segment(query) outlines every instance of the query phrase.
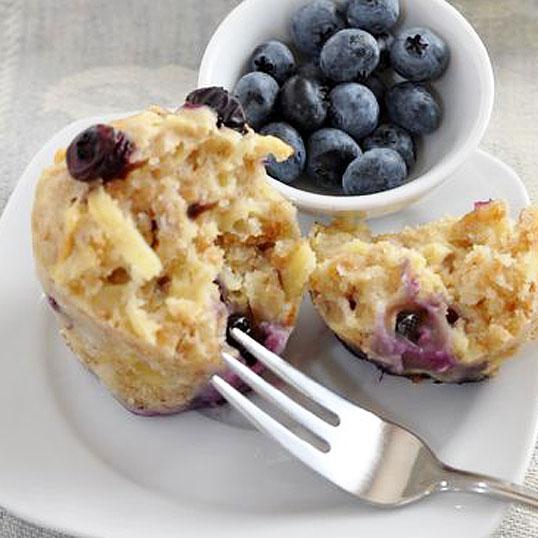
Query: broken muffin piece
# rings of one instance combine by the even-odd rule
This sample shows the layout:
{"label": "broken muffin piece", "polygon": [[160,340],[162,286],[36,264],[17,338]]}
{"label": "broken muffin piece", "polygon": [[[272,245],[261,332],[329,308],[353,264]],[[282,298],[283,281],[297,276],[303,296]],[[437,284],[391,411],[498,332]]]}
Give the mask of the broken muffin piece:
{"label": "broken muffin piece", "polygon": [[365,226],[348,220],[339,220],[328,226],[317,225],[311,233],[311,244],[319,262],[310,279],[310,291],[315,306],[327,324],[347,347],[363,358],[367,358],[389,373],[413,378],[426,376],[442,382],[478,381],[495,374],[503,361],[527,340],[533,337],[538,314],[538,209],[524,208],[516,224],[510,220],[505,202],[477,203],[475,210],[461,218],[447,218],[415,228],[405,228],[401,233],[372,236]]}
{"label": "broken muffin piece", "polygon": [[[37,186],[32,221],[34,253],[39,277],[61,324],[62,337],[81,360],[127,408],[141,414],[165,414],[219,402],[219,395],[207,385],[210,376],[218,371],[238,387],[241,382],[223,369],[222,350],[240,355],[226,340],[227,323],[243,316],[257,339],[277,353],[282,351],[294,324],[308,277],[315,260],[308,243],[301,239],[294,208],[267,184],[263,160],[268,153],[285,160],[292,150],[276,138],[259,136],[244,126],[235,130],[226,126],[210,107],[192,103],[173,113],[158,107],[104,126],[95,126],[81,133],[66,151],[58,151],[53,166],[45,170]],[[252,368],[261,369],[260,365],[243,358]]]}

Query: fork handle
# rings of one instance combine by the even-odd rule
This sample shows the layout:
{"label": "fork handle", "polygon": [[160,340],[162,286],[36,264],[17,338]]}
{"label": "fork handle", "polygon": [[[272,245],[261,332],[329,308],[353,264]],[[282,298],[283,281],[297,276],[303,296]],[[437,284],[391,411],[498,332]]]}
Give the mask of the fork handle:
{"label": "fork handle", "polygon": [[482,494],[500,499],[506,501],[520,503],[538,510],[538,494],[525,487],[505,481],[483,475],[460,470],[447,466],[443,466],[443,471],[442,478],[438,485],[438,491],[464,492]]}

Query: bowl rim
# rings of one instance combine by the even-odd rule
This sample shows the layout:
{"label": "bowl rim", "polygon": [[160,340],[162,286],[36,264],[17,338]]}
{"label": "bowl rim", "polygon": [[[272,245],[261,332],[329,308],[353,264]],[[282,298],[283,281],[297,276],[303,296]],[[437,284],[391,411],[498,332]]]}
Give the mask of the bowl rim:
{"label": "bowl rim", "polygon": [[[484,81],[483,94],[475,123],[463,146],[445,161],[436,164],[427,172],[400,187],[374,194],[346,196],[315,193],[291,186],[269,177],[271,184],[287,198],[302,208],[309,209],[315,212],[380,211],[390,204],[404,205],[419,198],[448,179],[470,156],[480,143],[489,124],[495,99],[495,81],[491,60],[484,44],[476,31],[467,19],[453,6],[445,0],[430,0],[433,9],[438,7],[449,11],[468,36],[475,49]],[[264,0],[243,0],[221,22],[212,36],[204,52],[198,73],[198,87],[215,85],[210,79],[210,75],[216,54],[220,49],[229,29],[244,12]]]}

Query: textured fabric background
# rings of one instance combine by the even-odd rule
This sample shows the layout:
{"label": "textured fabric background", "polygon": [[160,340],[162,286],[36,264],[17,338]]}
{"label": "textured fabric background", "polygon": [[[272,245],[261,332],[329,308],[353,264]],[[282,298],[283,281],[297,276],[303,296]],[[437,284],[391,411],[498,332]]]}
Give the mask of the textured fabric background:
{"label": "textured fabric background", "polygon": [[[2,148],[0,163],[0,213],[22,170],[34,153],[59,129],[73,120],[90,115],[142,108],[149,104],[177,105],[187,89],[195,85],[195,72],[206,43],[217,24],[239,0],[0,0],[0,144]],[[483,146],[515,168],[525,182],[533,200],[538,202],[538,154],[535,149],[538,139],[538,0],[453,0],[454,4],[471,20],[485,41],[492,57],[496,73],[497,97],[494,115]],[[538,537],[538,514],[518,508],[510,508],[496,536],[506,538]],[[10,516],[0,509],[0,537],[51,538],[60,535],[33,527]],[[535,456],[526,483],[538,490],[538,461]]]}

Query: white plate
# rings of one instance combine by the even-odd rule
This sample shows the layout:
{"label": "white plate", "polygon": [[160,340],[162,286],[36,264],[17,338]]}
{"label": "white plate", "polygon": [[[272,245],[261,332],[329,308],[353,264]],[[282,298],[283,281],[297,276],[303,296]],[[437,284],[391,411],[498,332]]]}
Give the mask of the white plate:
{"label": "white plate", "polygon": [[[103,537],[194,536],[246,537],[407,536],[421,537],[486,536],[497,526],[504,508],[500,503],[470,496],[441,495],[405,509],[385,512],[366,507],[316,476],[259,433],[253,431],[225,407],[216,412],[192,412],[168,418],[140,418],[125,412],[70,354],[61,341],[34,276],[29,225],[33,188],[41,169],[50,162],[56,148],[67,145],[73,135],[97,118],[71,125],[55,136],[28,166],[0,222],[0,337],[2,342],[0,384],[0,505],[29,520],[73,533]],[[377,409],[410,427],[426,439],[447,463],[521,482],[534,446],[538,405],[538,345],[528,346],[506,365],[499,377],[487,383],[458,386],[414,385],[406,380],[385,376],[381,382],[376,368],[349,355],[330,334],[307,304],[287,353],[312,375],[352,399]],[[470,209],[475,200],[503,197],[518,211],[529,200],[518,176],[500,162],[483,153],[476,153],[455,177],[425,200],[401,213],[374,223],[376,228],[384,230]]]}

